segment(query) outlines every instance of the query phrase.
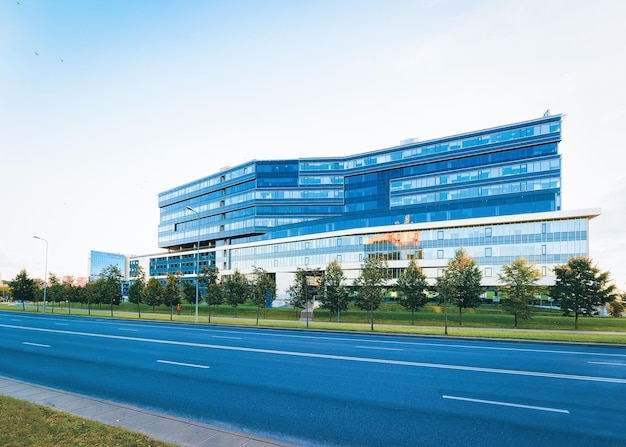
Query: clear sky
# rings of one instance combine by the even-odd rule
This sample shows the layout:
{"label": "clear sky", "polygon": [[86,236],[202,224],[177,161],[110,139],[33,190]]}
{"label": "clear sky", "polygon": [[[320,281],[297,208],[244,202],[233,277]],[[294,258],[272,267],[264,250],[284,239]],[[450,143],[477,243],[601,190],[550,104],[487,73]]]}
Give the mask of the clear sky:
{"label": "clear sky", "polygon": [[318,0],[249,1],[137,0],[0,0],[0,275],[9,281],[24,267],[32,278],[44,276],[45,246],[34,234],[49,242],[48,271],[58,275],[87,276],[89,250],[134,254],[157,253],[158,193],[249,160],[354,154],[394,146],[405,138],[429,139],[541,117],[546,110],[565,115],[562,145],[562,210],[602,208],[603,214],[591,223],[590,257],[604,270],[610,270],[617,287],[626,290],[626,181],[623,131],[626,124],[626,2],[619,0],[483,0]]}

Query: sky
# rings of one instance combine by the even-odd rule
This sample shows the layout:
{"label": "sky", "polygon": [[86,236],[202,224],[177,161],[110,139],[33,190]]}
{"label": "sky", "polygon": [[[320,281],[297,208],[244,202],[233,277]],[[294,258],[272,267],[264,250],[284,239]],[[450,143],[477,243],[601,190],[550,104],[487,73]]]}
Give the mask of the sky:
{"label": "sky", "polygon": [[622,290],[626,290],[626,224],[626,179],[623,129],[626,122],[626,2],[619,0],[486,0],[480,1],[450,0],[201,0],[0,0],[0,276],[9,281],[24,268],[31,277],[43,278],[47,259],[48,272],[61,276],[87,277],[90,250],[136,255],[157,253],[158,193],[250,160],[349,155],[398,145],[402,139],[418,138],[422,141],[537,118],[547,112],[565,115],[562,131],[562,210],[601,208],[603,213],[590,223],[590,257]]}

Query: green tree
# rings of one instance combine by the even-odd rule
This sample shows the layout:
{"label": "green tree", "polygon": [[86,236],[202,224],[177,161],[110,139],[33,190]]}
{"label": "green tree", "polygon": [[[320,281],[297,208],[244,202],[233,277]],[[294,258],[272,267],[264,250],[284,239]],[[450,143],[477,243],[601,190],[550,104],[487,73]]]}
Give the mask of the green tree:
{"label": "green tree", "polygon": [[[622,317],[625,310],[625,308],[622,301],[619,301],[616,299],[608,303],[609,304],[609,308],[608,310],[610,315],[614,317]],[[623,301],[623,296],[622,299]]]}
{"label": "green tree", "polygon": [[578,329],[578,319],[579,315],[588,316],[596,314],[598,307],[614,300],[617,296],[616,286],[610,283],[609,272],[601,272],[597,265],[592,265],[592,261],[585,257],[571,257],[567,264],[553,267],[556,277],[555,285],[552,290],[552,297],[556,300],[560,301],[560,305],[565,315],[575,314],[575,329]]}
{"label": "green tree", "polygon": [[22,269],[10,283],[12,298],[22,302],[23,310],[25,310],[25,301],[34,301],[36,293],[36,287],[35,280],[29,277],[25,269]]}
{"label": "green tree", "polygon": [[104,283],[100,291],[101,295],[101,302],[104,303],[108,302],[110,305],[111,316],[113,316],[113,306],[120,304],[122,297],[121,289],[122,290],[123,275],[117,266],[111,265],[103,269],[100,276]]}
{"label": "green tree", "polygon": [[531,318],[532,312],[531,301],[536,294],[543,291],[537,284],[540,277],[540,272],[534,265],[529,263],[523,258],[519,258],[506,265],[502,265],[502,273],[498,274],[499,281],[504,285],[498,289],[505,291],[505,299],[503,305],[506,311],[514,316],[514,327],[518,327],[518,319],[526,320]]}
{"label": "green tree", "polygon": [[196,290],[195,282],[193,283],[187,282],[183,282],[182,285],[182,295],[185,301],[191,304],[195,304]]}
{"label": "green tree", "polygon": [[222,304],[224,301],[224,294],[221,286],[217,282],[219,274],[219,271],[217,267],[209,267],[203,266],[200,274],[199,281],[200,284],[205,291],[204,298],[208,306],[208,322],[211,323],[211,311],[214,306]]}
{"label": "green tree", "polygon": [[291,298],[289,303],[296,311],[296,318],[298,310],[307,308],[309,301],[317,295],[320,284],[322,273],[320,269],[306,269],[298,268],[294,276],[294,283],[287,288],[287,293]]}
{"label": "green tree", "polygon": [[333,314],[337,314],[337,321],[340,321],[340,312],[348,310],[349,296],[349,291],[345,284],[346,279],[343,271],[337,259],[328,264],[320,280],[320,289],[318,295],[318,299],[322,308],[329,309],[329,320]]}
{"label": "green tree", "polygon": [[356,305],[361,309],[368,311],[371,325],[371,330],[374,331],[374,310],[378,309],[383,299],[384,291],[384,286],[388,277],[388,267],[387,262],[376,257],[371,256],[363,263],[359,277],[353,282],[356,289]]}
{"label": "green tree", "polygon": [[400,293],[399,302],[406,310],[410,310],[412,315],[412,324],[414,324],[414,312],[420,310],[428,301],[428,285],[426,277],[422,270],[417,264],[414,259],[411,259],[407,268],[400,276],[397,281],[397,288]]}
{"label": "green tree", "polygon": [[467,308],[476,308],[480,303],[480,296],[483,290],[480,284],[482,277],[480,270],[477,266],[475,260],[468,256],[464,249],[460,249],[455,252],[454,258],[448,262],[446,269],[443,270],[443,275],[437,278],[436,290],[444,305],[445,321],[445,332],[447,335],[447,303],[455,305],[459,310],[459,325],[462,325],[462,309]]}
{"label": "green tree", "polygon": [[145,291],[146,285],[145,278],[145,274],[144,270],[142,266],[138,266],[134,271],[133,277],[134,279],[129,287],[128,296],[129,302],[137,304],[138,318],[141,318],[141,311],[140,304],[144,301],[145,297]]}
{"label": "green tree", "polygon": [[145,290],[145,294],[144,298],[147,305],[152,306],[152,311],[154,312],[155,307],[161,305],[163,302],[163,286],[161,282],[156,277],[152,277],[147,280]]}
{"label": "green tree", "polygon": [[181,273],[172,274],[174,273],[168,273],[166,278],[166,282],[162,292],[163,300],[164,304],[170,307],[170,320],[173,320],[173,307],[181,303]]}
{"label": "green tree", "polygon": [[54,312],[54,303],[57,303],[57,305],[63,301],[64,297],[62,284],[58,277],[54,273],[50,273],[48,278],[47,295],[47,300],[51,306],[52,312]]}
{"label": "green tree", "polygon": [[237,269],[233,274],[228,276],[223,285],[226,301],[229,305],[235,308],[235,317],[237,317],[238,306],[244,303],[250,296],[250,288],[243,274],[240,273]]}
{"label": "green tree", "polygon": [[266,309],[269,300],[270,304],[274,300],[276,293],[276,285],[275,283],[265,269],[258,267],[254,267],[252,278],[251,293],[252,299],[257,308],[256,323],[258,325],[260,309]]}
{"label": "green tree", "polygon": [[63,288],[63,295],[68,305],[68,314],[72,313],[71,312],[71,307],[72,303],[77,303],[81,302],[80,293],[80,289],[84,288],[73,285],[73,280],[70,281],[66,281],[62,284]]}
{"label": "green tree", "polygon": [[101,277],[99,279],[86,285],[85,296],[86,301],[88,308],[88,315],[91,315],[91,304],[100,304],[103,294],[101,290],[104,286],[104,281]]}

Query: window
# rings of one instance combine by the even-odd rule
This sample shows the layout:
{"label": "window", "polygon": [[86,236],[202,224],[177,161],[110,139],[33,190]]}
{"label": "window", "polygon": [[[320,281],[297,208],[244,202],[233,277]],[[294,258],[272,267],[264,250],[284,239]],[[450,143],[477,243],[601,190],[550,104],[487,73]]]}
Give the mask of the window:
{"label": "window", "polygon": [[486,267],[484,270],[484,276],[487,277],[492,277],[493,273],[492,272],[492,268],[490,267]]}
{"label": "window", "polygon": [[485,257],[492,257],[492,248],[490,247],[486,247],[485,250]]}
{"label": "window", "polygon": [[444,234],[443,230],[439,230],[437,234],[437,239],[439,240],[443,240],[444,238]]}
{"label": "window", "polygon": [[485,237],[492,237],[492,229],[491,227],[487,227],[486,229],[485,227]]}
{"label": "window", "polygon": [[547,251],[547,247],[546,245],[542,245],[542,255],[546,255]]}
{"label": "window", "polygon": [[444,250],[438,250],[437,253],[437,258],[439,259],[443,259],[444,257]]}

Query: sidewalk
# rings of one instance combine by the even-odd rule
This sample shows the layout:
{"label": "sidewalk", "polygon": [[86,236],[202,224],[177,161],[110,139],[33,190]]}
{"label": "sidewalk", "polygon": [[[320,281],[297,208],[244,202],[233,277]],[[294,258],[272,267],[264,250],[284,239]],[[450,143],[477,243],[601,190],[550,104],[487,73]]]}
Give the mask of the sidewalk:
{"label": "sidewalk", "polygon": [[278,442],[236,433],[215,427],[162,414],[158,414],[127,405],[101,400],[59,390],[31,384],[0,376],[0,394],[52,408],[77,416],[141,433],[155,439],[186,447],[289,447],[289,445]]}

